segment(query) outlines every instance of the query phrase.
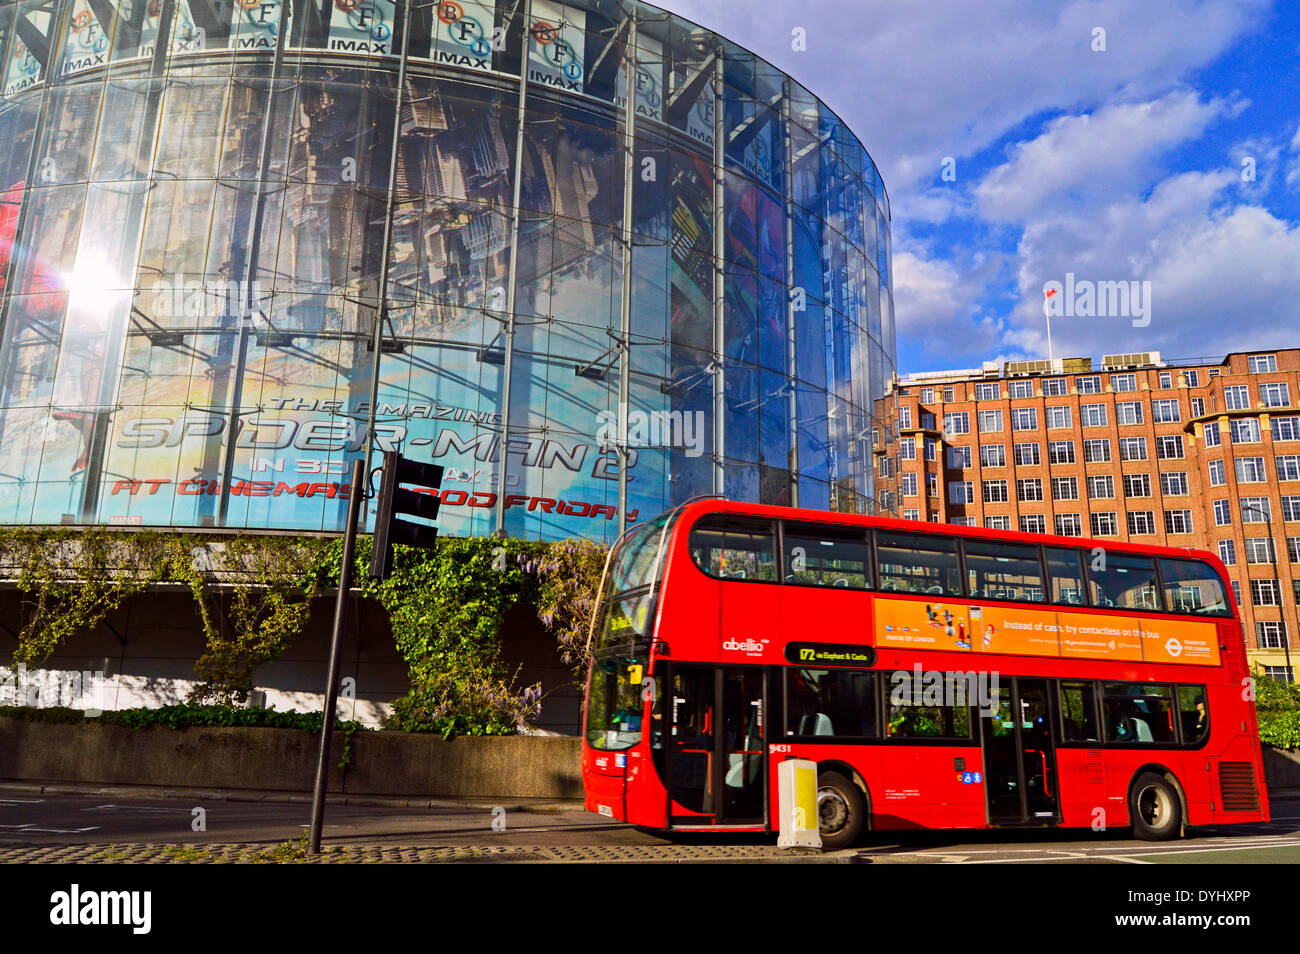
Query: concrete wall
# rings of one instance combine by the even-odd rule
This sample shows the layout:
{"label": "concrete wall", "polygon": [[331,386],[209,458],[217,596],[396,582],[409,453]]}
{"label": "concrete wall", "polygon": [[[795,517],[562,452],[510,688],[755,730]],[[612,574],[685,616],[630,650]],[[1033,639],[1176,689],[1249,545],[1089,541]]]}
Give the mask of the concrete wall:
{"label": "concrete wall", "polygon": [[1267,787],[1271,790],[1275,788],[1300,788],[1300,749],[1278,749],[1265,746],[1263,750],[1264,773]]}
{"label": "concrete wall", "polygon": [[[193,666],[203,651],[203,634],[195,605],[188,592],[152,592],[130,599],[93,632],[70,639],[28,680],[46,688],[34,705],[56,705],[59,673],[73,670],[105,673],[97,707],[108,709],[163,706],[183,702],[197,681]],[[390,703],[408,690],[406,665],[395,649],[386,613],[372,600],[352,600],[342,652],[342,677],[353,679],[354,699],[341,699],[337,715],[377,727],[390,710]],[[502,630],[502,657],[508,674],[516,674],[520,686],[541,682],[545,694],[537,728],[570,736],[579,733],[581,696],[571,674],[558,657],[554,639],[544,630],[530,606],[518,605],[507,614]],[[316,601],[304,632],[278,661],[260,667],[255,674],[256,686],[264,695],[264,705],[283,711],[319,711],[323,703],[334,602],[332,597]],[[0,590],[0,663],[7,663],[25,618],[24,595],[12,588]],[[224,602],[217,608],[223,617],[226,610]]]}
{"label": "concrete wall", "polygon": [[[64,725],[0,718],[0,780],[305,792],[312,791],[319,737],[302,730],[222,727],[175,730],[159,727],[139,730],[107,724]],[[579,739],[531,736],[460,738],[445,742],[435,735],[380,732],[355,734],[348,768],[338,769],[345,738],[338,732],[332,744],[330,791],[350,795],[438,797],[566,798],[581,796],[581,752]]]}

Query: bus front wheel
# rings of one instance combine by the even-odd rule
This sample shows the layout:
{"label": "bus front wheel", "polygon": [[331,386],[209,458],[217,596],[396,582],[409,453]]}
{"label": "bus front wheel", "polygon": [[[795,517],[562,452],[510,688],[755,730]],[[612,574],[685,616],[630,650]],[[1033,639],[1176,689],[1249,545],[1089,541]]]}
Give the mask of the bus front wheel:
{"label": "bus front wheel", "polygon": [[1135,836],[1143,840],[1153,841],[1173,839],[1180,829],[1181,811],[1179,798],[1172,784],[1162,776],[1152,772],[1141,774],[1134,787],[1130,812]]}
{"label": "bus front wheel", "polygon": [[832,851],[850,847],[862,831],[866,810],[865,801],[861,792],[850,780],[835,772],[819,773],[817,803],[819,830],[823,848]]}

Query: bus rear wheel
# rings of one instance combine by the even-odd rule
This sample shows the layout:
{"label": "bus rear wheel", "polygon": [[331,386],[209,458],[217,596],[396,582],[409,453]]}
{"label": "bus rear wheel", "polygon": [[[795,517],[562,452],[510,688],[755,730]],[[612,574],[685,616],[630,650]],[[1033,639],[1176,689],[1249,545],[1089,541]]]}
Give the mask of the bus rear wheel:
{"label": "bus rear wheel", "polygon": [[823,771],[818,777],[817,809],[819,830],[823,849],[833,851],[849,847],[855,842],[862,831],[866,812],[865,800],[859,788],[839,773]]}
{"label": "bus rear wheel", "polygon": [[1135,836],[1143,840],[1152,841],[1168,840],[1175,837],[1180,829],[1181,815],[1181,805],[1176,791],[1170,782],[1160,775],[1148,772],[1141,775],[1134,786],[1130,813]]}

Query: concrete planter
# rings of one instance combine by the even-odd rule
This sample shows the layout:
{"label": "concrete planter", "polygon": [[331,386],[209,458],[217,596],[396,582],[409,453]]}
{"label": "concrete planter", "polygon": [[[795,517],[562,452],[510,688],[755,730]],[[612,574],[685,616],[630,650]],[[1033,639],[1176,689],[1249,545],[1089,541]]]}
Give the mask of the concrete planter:
{"label": "concrete planter", "polygon": [[[311,792],[319,737],[297,729],[210,727],[133,729],[109,724],[57,724],[0,718],[0,780]],[[393,732],[355,734],[348,768],[337,769],[345,741],[342,732],[334,735],[329,791],[354,796],[567,798],[581,796],[580,739],[524,736],[460,738],[445,742],[436,736]]]}

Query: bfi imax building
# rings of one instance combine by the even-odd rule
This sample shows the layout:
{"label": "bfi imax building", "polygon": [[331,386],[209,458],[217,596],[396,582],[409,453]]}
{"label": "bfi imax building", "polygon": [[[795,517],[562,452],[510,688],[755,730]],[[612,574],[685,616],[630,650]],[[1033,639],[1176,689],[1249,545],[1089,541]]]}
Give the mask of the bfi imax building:
{"label": "bfi imax building", "polygon": [[698,494],[868,512],[889,496],[875,484],[872,453],[889,441],[880,413],[895,366],[888,198],[872,158],[837,116],[796,81],[724,38],[650,5],[601,0],[445,0],[18,0],[0,5],[0,524],[222,527],[318,532],[342,529],[351,460],[387,448],[446,465],[440,526],[445,534],[612,540],[621,529]]}

